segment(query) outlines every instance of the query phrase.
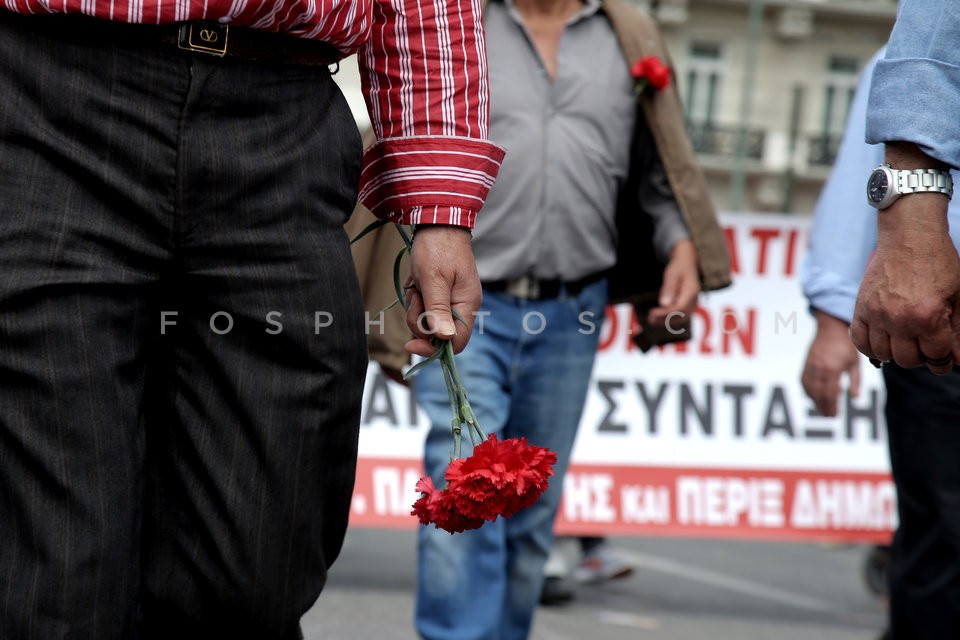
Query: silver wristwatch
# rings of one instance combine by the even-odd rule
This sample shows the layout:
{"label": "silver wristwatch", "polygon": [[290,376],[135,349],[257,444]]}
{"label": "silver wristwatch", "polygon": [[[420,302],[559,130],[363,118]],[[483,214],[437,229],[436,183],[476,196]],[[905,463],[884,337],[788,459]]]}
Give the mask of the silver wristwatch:
{"label": "silver wristwatch", "polygon": [[867,198],[870,205],[882,210],[893,204],[901,195],[926,192],[940,193],[946,195],[948,199],[952,197],[953,191],[953,182],[949,170],[941,169],[923,169],[901,170],[891,168],[889,164],[882,164],[871,172],[867,185]]}

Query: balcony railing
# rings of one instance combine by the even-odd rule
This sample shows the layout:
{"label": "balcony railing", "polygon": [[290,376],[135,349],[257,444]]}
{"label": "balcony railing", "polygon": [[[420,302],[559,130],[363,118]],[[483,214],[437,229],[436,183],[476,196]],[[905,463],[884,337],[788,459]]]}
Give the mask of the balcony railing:
{"label": "balcony railing", "polygon": [[[688,123],[687,128],[694,150],[698,153],[725,156],[734,156],[737,151],[737,146],[740,133],[739,129],[735,127],[724,127],[713,125],[696,124]],[[764,132],[760,130],[747,130],[746,135],[745,154],[747,158],[760,160],[763,156],[764,138]]]}

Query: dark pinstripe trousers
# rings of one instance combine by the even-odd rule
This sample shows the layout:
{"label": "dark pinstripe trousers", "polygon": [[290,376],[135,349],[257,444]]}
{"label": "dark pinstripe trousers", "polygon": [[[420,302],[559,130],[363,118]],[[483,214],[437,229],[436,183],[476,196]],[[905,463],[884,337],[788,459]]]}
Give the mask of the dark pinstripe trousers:
{"label": "dark pinstripe trousers", "polygon": [[265,67],[154,46],[126,46],[83,35],[50,37],[41,17],[14,17],[0,10],[0,637],[4,640],[254,638],[298,637],[300,616],[317,598],[343,539],[354,478],[360,399],[366,362],[362,308],[343,224],[354,206],[360,163],[359,135],[343,98],[325,68]]}

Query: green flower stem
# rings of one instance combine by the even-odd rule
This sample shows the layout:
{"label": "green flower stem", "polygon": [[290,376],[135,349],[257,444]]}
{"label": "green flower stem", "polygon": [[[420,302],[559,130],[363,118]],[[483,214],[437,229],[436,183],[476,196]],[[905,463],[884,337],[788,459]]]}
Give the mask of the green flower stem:
{"label": "green flower stem", "polygon": [[460,413],[458,399],[450,390],[454,388],[454,384],[449,370],[443,363],[443,354],[441,351],[441,368],[447,390],[453,416],[451,421],[451,425],[454,441],[453,459],[461,457],[461,444],[462,438],[461,434],[462,428],[462,422],[460,418]]}
{"label": "green flower stem", "polygon": [[462,382],[455,364],[455,359],[451,341],[446,341],[443,346],[444,354],[441,358],[441,365],[445,370],[449,370],[448,393],[457,399],[456,403],[459,410],[455,415],[459,420],[467,425],[471,441],[475,446],[482,442],[486,437],[469,402],[466,387]]}

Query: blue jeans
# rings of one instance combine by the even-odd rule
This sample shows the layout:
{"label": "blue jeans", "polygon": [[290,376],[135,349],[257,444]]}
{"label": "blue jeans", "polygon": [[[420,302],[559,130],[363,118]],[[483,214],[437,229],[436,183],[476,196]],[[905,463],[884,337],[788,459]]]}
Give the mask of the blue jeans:
{"label": "blue jeans", "polygon": [[[532,506],[510,518],[486,523],[482,528],[453,535],[432,526],[419,528],[416,627],[425,640],[522,640],[528,637],[541,591],[544,566],[552,544],[554,520],[562,493],[562,485],[586,395],[607,297],[607,282],[602,280],[583,289],[576,297],[562,293],[558,298],[530,301],[485,289],[482,311],[467,349],[457,357],[457,366],[469,394],[470,402],[484,430],[501,438],[526,437],[531,444],[546,447],[557,453],[556,473],[544,495]],[[444,472],[452,454],[451,410],[439,365],[430,365],[413,379],[418,401],[431,423],[425,446],[425,467],[437,486],[442,488]],[[472,450],[465,429],[463,456]]]}

